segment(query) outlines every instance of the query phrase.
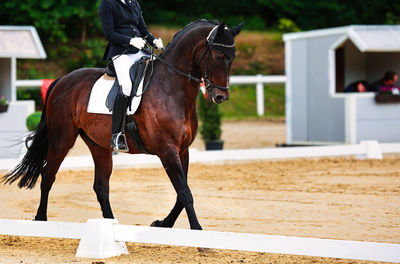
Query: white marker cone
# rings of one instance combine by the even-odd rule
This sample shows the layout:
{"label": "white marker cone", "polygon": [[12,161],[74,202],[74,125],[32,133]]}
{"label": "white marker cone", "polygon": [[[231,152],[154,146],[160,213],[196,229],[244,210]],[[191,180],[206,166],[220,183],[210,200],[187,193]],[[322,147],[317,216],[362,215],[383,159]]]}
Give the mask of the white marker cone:
{"label": "white marker cone", "polygon": [[113,225],[118,224],[118,220],[114,219],[89,219],[86,224],[86,227],[81,239],[76,255],[76,257],[89,258],[107,258],[116,256],[120,256],[122,254],[129,254],[125,242],[121,242],[115,241],[114,229]]}
{"label": "white marker cone", "polygon": [[378,141],[373,140],[370,140],[366,141],[361,141],[360,144],[364,149],[365,150],[365,154],[357,155],[357,158],[360,159],[377,159],[382,160],[383,158],[382,153],[380,149]]}

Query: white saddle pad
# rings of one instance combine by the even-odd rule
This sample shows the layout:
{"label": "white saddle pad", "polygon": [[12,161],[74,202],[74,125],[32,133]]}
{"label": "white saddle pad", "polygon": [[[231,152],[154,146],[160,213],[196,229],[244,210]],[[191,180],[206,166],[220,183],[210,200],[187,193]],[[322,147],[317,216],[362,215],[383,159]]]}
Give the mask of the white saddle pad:
{"label": "white saddle pad", "polygon": [[[97,80],[92,89],[89,100],[87,111],[88,113],[103,114],[107,114],[111,115],[111,113],[106,106],[106,99],[108,94],[111,89],[115,79],[114,77],[110,77],[105,74]],[[128,110],[128,114],[130,115],[135,113],[139,106],[141,101],[141,96],[132,98],[131,111]],[[142,78],[138,88],[137,95],[141,95],[143,91],[143,84],[144,78]]]}

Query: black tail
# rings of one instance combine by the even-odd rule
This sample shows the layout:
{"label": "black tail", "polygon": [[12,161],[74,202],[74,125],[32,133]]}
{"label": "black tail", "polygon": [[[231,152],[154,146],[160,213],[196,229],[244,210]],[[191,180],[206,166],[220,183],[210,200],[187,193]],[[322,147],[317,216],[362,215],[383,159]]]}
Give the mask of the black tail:
{"label": "black tail", "polygon": [[[46,100],[41,117],[41,119],[36,129],[29,135],[25,141],[27,148],[27,152],[24,157],[20,164],[16,166],[13,170],[9,172],[2,178],[2,182],[10,184],[21,178],[18,184],[19,188],[33,188],[40,174],[44,172],[46,167],[47,159],[47,154],[49,145],[48,141],[47,132],[47,122],[46,117],[47,99]],[[59,79],[57,79],[50,85],[46,95],[46,98],[48,98],[51,91],[57,83]]]}

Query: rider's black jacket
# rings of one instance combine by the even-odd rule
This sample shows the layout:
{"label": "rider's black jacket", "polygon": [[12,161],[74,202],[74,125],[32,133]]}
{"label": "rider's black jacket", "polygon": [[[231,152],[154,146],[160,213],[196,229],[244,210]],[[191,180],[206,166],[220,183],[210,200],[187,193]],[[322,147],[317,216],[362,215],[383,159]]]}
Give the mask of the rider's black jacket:
{"label": "rider's black jacket", "polygon": [[143,18],[142,12],[137,0],[126,0],[126,4],[122,3],[121,0],[102,0],[99,7],[99,15],[105,36],[109,43],[105,51],[104,58],[108,60],[112,57],[123,53],[128,54],[136,54],[139,50],[129,44],[131,38],[136,37],[141,37],[147,40],[148,43],[152,44],[155,37],[150,34]]}

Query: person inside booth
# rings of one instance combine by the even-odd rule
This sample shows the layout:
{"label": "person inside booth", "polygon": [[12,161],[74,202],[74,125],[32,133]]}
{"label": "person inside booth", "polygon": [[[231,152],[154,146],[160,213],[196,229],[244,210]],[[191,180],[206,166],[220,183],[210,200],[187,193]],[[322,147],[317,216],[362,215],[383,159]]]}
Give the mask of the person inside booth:
{"label": "person inside booth", "polygon": [[354,92],[366,92],[369,85],[367,81],[363,80],[359,80],[352,83],[347,86],[344,91],[345,93]]}
{"label": "person inside booth", "polygon": [[369,85],[368,91],[370,91],[378,93],[387,92],[397,90],[398,92],[398,88],[394,86],[398,79],[398,74],[393,71],[388,71],[384,74],[383,78],[376,81],[370,86]]}

